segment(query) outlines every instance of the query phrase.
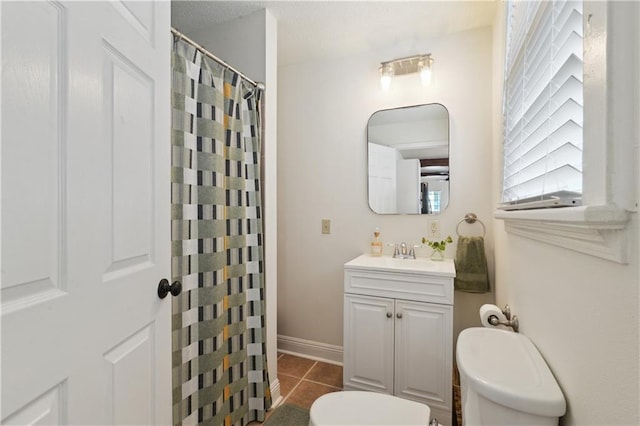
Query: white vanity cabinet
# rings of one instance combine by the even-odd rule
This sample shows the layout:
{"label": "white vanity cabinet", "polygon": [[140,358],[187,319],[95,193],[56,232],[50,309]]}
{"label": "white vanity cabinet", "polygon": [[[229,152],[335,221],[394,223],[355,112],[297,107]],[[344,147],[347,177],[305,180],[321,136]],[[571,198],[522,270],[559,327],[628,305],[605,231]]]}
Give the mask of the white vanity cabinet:
{"label": "white vanity cabinet", "polygon": [[367,390],[385,393],[425,403],[430,406],[432,414],[443,425],[451,424],[452,404],[452,356],[453,300],[453,281],[455,270],[451,259],[437,262],[424,259],[408,260],[363,255],[345,264],[344,275],[344,389],[349,390]]}

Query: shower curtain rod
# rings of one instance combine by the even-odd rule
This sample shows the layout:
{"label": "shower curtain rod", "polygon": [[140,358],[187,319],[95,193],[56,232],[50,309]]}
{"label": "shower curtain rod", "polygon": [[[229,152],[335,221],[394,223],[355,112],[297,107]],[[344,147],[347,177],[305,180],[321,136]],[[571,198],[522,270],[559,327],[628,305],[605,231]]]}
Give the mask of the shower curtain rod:
{"label": "shower curtain rod", "polygon": [[256,82],[241,72],[236,69],[226,62],[210,52],[205,48],[188,37],[184,34],[173,27],[171,27],[171,32],[180,39],[184,40],[193,46],[204,54],[222,65],[228,69],[240,75],[242,78],[256,87],[260,87],[265,88],[263,83]]}

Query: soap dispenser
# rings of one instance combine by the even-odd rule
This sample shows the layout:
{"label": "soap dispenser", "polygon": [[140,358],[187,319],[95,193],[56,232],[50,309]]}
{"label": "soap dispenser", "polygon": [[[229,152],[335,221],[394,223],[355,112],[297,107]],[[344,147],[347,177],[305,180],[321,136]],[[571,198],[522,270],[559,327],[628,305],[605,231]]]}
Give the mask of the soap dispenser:
{"label": "soap dispenser", "polygon": [[378,228],[376,228],[374,232],[374,238],[371,242],[371,256],[375,256],[378,257],[382,255],[383,250],[383,246],[382,241],[378,238],[380,237],[380,233]]}

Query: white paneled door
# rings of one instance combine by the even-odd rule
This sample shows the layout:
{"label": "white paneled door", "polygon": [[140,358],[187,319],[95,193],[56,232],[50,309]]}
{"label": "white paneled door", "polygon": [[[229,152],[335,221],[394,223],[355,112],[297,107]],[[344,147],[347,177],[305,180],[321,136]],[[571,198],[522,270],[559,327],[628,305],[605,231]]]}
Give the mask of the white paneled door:
{"label": "white paneled door", "polygon": [[162,300],[157,296],[158,282],[170,274],[170,21],[169,2],[76,2],[38,1],[0,3],[2,43],[1,248],[1,341],[2,369],[1,424],[166,424],[171,422],[170,297]]}

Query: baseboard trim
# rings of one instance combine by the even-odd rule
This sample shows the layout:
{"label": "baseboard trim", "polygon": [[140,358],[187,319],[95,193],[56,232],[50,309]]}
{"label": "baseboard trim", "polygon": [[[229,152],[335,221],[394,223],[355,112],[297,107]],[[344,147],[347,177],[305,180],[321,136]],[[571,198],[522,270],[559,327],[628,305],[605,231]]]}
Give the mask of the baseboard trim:
{"label": "baseboard trim", "polygon": [[339,346],[282,335],[278,335],[277,340],[277,347],[279,352],[290,354],[338,365],[342,365],[343,357],[343,347]]}

